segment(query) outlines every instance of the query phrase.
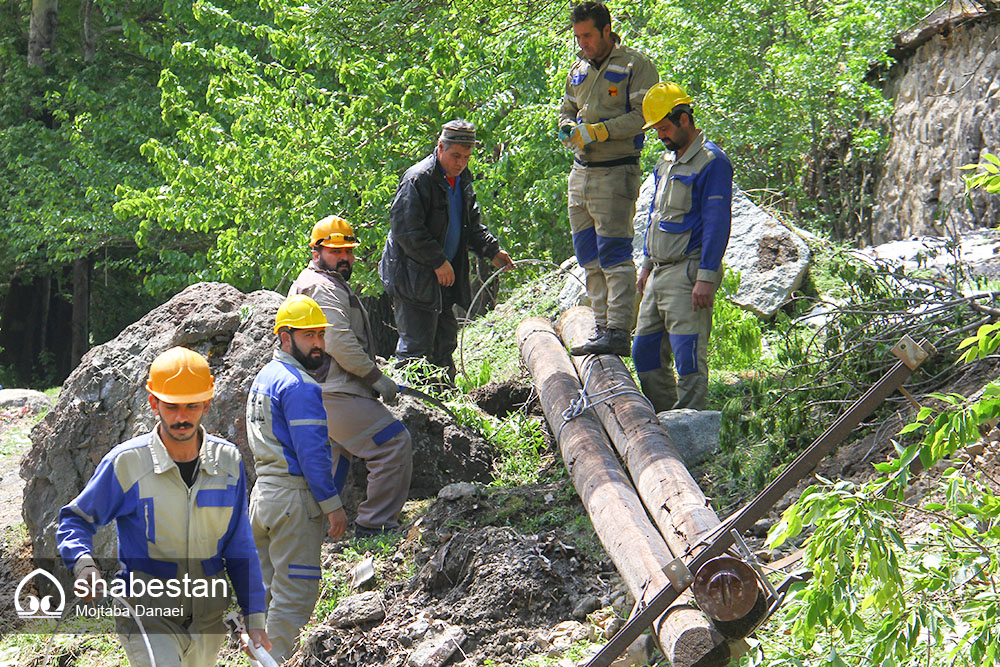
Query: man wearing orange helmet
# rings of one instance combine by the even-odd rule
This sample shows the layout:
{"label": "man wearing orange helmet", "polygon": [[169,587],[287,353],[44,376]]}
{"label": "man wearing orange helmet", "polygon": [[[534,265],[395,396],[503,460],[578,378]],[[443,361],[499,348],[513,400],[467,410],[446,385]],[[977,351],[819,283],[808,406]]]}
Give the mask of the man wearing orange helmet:
{"label": "man wearing orange helmet", "polygon": [[288,298],[278,309],[273,330],[280,340],[272,360],[256,375],[249,392],[246,417],[248,441],[254,456],[257,478],[250,498],[250,518],[261,562],[267,594],[266,628],[273,645],[272,655],[279,664],[291,655],[302,626],[310,619],[317,598],[321,576],[321,548],[325,535],[335,539],[342,536],[348,526],[340,495],[351,462],[343,454],[333,461],[320,385],[308,372],[319,368],[324,360],[325,330],[330,326],[317,302],[299,293]]}
{"label": "man wearing orange helmet", "polygon": [[[147,386],[150,406],[158,420],[154,430],[114,447],[101,461],[90,481],[73,501],[62,508],[56,537],[62,559],[78,578],[73,590],[90,591],[82,597],[90,599],[108,589],[92,555],[93,536],[97,528],[116,520],[120,576],[128,586],[128,598],[142,619],[142,630],[132,618],[117,618],[117,629],[131,666],[150,665],[150,648],[158,666],[213,667],[226,632],[222,617],[231,600],[225,580],[227,574],[247,621],[251,639],[257,647],[272,648],[264,627],[264,588],[248,515],[245,472],[237,446],[208,433],[200,426],[214,392],[214,380],[205,357],[184,347],[174,347],[159,355],[151,365]],[[171,590],[172,584],[186,593],[178,596],[153,595],[155,590]]]}
{"label": "man wearing orange helmet", "polygon": [[[653,171],[655,189],[644,240],[644,261],[636,281],[642,298],[633,348],[635,367],[644,393],[651,401],[656,411],[684,408],[703,410],[707,405],[708,372],[707,361],[715,292],[723,278],[722,260],[730,236],[733,171],[729,157],[695,125],[691,106],[694,102],[677,84],[662,81],[651,88],[643,100],[644,129],[652,128],[667,149]],[[677,370],[677,379],[669,365],[672,360]]]}
{"label": "man wearing orange helmet", "polygon": [[350,224],[340,217],[331,215],[319,220],[313,227],[310,240],[312,260],[292,284],[288,295],[303,294],[313,299],[321,308],[329,325],[325,332],[323,364],[313,373],[322,390],[329,436],[333,440],[333,459],[350,455],[364,460],[367,470],[367,496],[358,508],[354,534],[361,537],[382,533],[399,527],[397,516],[407,498],[412,474],[412,447],[409,432],[376,397],[388,403],[395,401],[398,390],[398,384],[379,370],[375,362],[374,347],[367,313],[348,283],[355,262],[354,249],[359,243]]}
{"label": "man wearing orange helmet", "polygon": [[471,299],[468,250],[489,259],[495,267],[508,270],[514,267],[512,260],[482,223],[468,164],[476,143],[476,127],[468,121],[457,119],[444,123],[435,151],[408,169],[400,180],[389,214],[391,228],[378,269],[386,292],[392,296],[395,321],[399,337],[395,355],[400,360],[422,357],[445,370],[452,381],[455,374],[453,353],[457,346],[458,323],[452,307],[469,308]]}

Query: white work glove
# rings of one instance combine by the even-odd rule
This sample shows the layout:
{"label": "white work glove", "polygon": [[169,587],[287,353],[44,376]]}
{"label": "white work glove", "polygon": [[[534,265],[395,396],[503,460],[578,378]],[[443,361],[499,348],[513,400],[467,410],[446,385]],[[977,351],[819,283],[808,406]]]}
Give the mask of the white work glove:
{"label": "white work glove", "polygon": [[383,374],[372,384],[373,388],[380,396],[383,401],[387,404],[393,404],[397,398],[398,390],[398,385],[391,378]]}

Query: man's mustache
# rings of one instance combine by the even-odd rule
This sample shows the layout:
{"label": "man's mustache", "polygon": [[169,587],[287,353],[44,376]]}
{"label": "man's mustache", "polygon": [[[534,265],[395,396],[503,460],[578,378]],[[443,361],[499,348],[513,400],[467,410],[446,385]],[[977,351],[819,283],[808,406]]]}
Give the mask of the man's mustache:
{"label": "man's mustache", "polygon": [[193,428],[194,424],[187,422],[178,422],[180,423],[174,423],[168,427],[172,429],[181,428]]}

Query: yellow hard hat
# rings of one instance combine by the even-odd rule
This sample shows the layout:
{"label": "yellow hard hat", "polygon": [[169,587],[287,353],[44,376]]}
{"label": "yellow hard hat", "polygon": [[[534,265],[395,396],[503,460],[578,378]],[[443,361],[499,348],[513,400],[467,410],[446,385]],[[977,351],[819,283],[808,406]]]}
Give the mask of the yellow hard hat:
{"label": "yellow hard hat", "polygon": [[646,122],[642,129],[646,130],[663,119],[679,104],[690,104],[694,102],[681,87],[674,83],[669,82],[659,82],[649,89],[644,97],[642,105],[643,116]]}
{"label": "yellow hard hat", "polygon": [[340,216],[330,215],[316,222],[311,233],[310,247],[314,248],[318,245],[333,248],[353,248],[360,245],[350,224]]}
{"label": "yellow hard hat", "polygon": [[171,348],[157,356],[151,364],[148,381],[146,387],[151,394],[168,403],[182,404],[206,401],[214,396],[214,379],[206,359],[198,353],[187,348],[178,346]]}
{"label": "yellow hard hat", "polygon": [[276,335],[283,326],[295,329],[305,329],[329,327],[326,317],[319,305],[311,298],[303,294],[296,294],[289,297],[282,303],[277,312],[274,329]]}

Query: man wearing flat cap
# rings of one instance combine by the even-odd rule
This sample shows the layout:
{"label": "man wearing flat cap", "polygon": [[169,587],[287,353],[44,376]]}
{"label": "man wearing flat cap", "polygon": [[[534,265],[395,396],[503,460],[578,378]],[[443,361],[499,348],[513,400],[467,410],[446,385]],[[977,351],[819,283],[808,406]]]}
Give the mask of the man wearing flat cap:
{"label": "man wearing flat cap", "polygon": [[390,212],[390,230],[379,266],[379,273],[386,290],[392,297],[399,338],[395,354],[400,361],[422,357],[447,371],[450,380],[454,378],[455,370],[452,354],[457,345],[458,324],[452,305],[468,308],[471,300],[468,249],[490,260],[496,268],[513,269],[513,261],[483,225],[472,184],[473,177],[467,166],[476,142],[475,126],[466,120],[451,120],[443,126],[436,149],[405,172],[397,189]]}

